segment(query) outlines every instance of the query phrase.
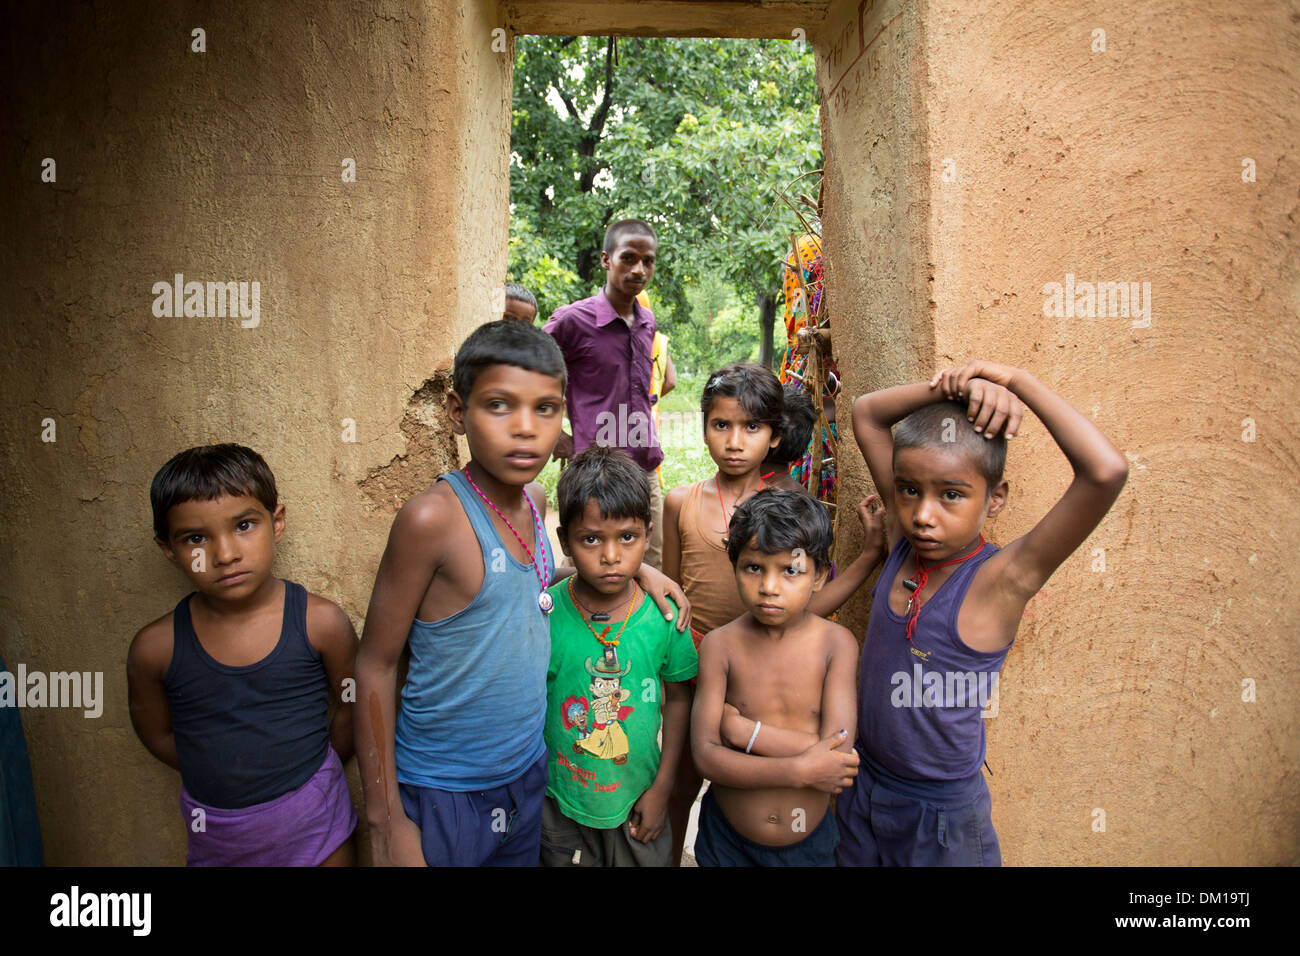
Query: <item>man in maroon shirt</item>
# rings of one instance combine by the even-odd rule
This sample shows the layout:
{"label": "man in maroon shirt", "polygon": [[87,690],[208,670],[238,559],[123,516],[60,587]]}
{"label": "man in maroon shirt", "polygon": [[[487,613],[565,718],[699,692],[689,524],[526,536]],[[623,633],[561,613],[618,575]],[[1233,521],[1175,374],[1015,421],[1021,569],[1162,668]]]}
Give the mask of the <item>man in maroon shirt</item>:
{"label": "man in maroon shirt", "polygon": [[568,368],[567,411],[574,435],[562,434],[555,450],[556,457],[567,458],[593,444],[622,448],[647,472],[652,490],[652,528],[644,562],[658,568],[662,552],[662,499],[655,470],[663,458],[650,408],[651,354],[656,325],[652,311],[635,301],[654,273],[658,236],[643,220],[627,219],[612,224],[605,233],[601,262],[608,279],[600,294],[558,308],[543,329],[553,336],[563,353]]}

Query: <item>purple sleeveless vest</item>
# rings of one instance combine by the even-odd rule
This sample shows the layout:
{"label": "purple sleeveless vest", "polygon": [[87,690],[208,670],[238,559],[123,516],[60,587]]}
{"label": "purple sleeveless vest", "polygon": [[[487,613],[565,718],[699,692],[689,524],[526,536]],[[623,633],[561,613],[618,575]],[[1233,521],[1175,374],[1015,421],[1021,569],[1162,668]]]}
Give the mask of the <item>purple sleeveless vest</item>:
{"label": "purple sleeveless vest", "polygon": [[985,756],[985,733],[981,712],[996,689],[997,676],[1010,647],[991,653],[976,651],[965,644],[957,635],[957,615],[976,570],[999,549],[990,542],[958,568],[921,607],[912,643],[906,639],[906,617],[894,613],[888,603],[893,581],[912,547],[904,536],[891,551],[876,585],[861,660],[858,696],[858,749],[892,773],[915,780],[960,780],[978,773]]}

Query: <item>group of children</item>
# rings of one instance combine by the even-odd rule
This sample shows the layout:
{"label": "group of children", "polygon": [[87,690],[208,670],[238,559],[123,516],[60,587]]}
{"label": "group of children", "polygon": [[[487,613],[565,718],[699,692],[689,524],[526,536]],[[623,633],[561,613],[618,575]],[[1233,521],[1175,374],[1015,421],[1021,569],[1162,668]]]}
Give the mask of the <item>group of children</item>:
{"label": "group of children", "polygon": [[[180,772],[191,864],[351,864],[356,820],[341,767],[355,748],[375,865],[672,865],[680,859],[690,808],[707,779],[694,850],[700,865],[996,865],[1001,861],[983,775],[984,725],[973,687],[1000,671],[1027,602],[1100,521],[1126,481],[1126,461],[1092,423],[1026,372],[980,360],[856,399],[852,427],[878,493],[857,505],[865,534],[861,555],[832,574],[832,523],[825,507],[788,478],[789,462],[802,454],[813,417],[765,366],[734,364],[710,374],[701,397],[705,442],[718,471],[710,479],[670,490],[663,503],[661,563],[646,560],[656,520],[648,462],[594,442],[576,451],[558,481],[558,545],[571,566],[559,567],[544,526],[546,500],[535,480],[560,442],[571,368],[557,339],[518,316],[481,325],[457,350],[446,410],[452,430],[467,441],[470,460],[406,502],[396,515],[377,574],[360,644],[340,608],[270,573],[286,520],[270,471],[258,454],[234,444],[188,449],[162,467],[151,489],[157,543],[195,591],[137,635],[128,656],[132,720],[146,748]],[[1006,504],[1005,447],[1020,428],[1023,402],[1041,419],[1074,469],[1074,479],[1058,504],[1027,534],[1002,548],[984,540],[982,526]],[[863,649],[845,627],[827,620],[881,564]]]}

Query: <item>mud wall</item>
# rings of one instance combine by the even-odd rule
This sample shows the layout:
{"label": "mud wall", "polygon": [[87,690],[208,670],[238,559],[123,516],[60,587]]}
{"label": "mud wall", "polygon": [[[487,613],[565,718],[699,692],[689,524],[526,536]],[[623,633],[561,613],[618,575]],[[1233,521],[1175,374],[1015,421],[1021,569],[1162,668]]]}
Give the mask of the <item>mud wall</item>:
{"label": "mud wall", "polygon": [[[250,3],[165,5],[146,16],[96,4],[32,5],[11,15],[7,63],[12,101],[5,132],[12,169],[7,194],[3,311],[5,533],[0,558],[0,652],[11,669],[104,672],[102,717],[54,708],[23,710],[48,863],[61,864],[166,864],[185,859],[178,776],[146,752],[129,725],[125,652],[136,629],[172,608],[188,588],[152,543],[148,482],[167,457],[192,444],[237,440],[261,452],[276,474],[288,519],[275,570],[340,604],[360,629],[394,506],[453,462],[455,446],[438,417],[454,342],[489,315],[505,263],[510,60],[494,3],[377,2],[319,7]],[[188,281],[258,282],[257,318],[157,315],[153,287],[180,274]]]}
{"label": "mud wall", "polygon": [[[1300,9],[1293,5],[1094,3],[1071,13],[1042,4],[833,2],[817,41],[828,169],[827,274],[839,354],[866,357],[845,365],[844,422],[853,396],[977,356],[1025,368],[1092,418],[1130,460],[1129,484],[1110,514],[1031,603],[1004,670],[997,715],[987,721],[995,821],[1007,864],[1271,864],[1300,860],[1296,678],[1297,574],[1285,543],[1300,523],[1294,449],[1300,418],[1293,401],[1298,310],[1296,105],[1300,74]],[[1036,419],[1010,449],[1011,504],[989,530],[1000,544],[1025,533],[1069,483],[1070,467]],[[1137,283],[1128,314],[1106,293],[1090,308],[1085,283]],[[854,447],[841,457],[847,499],[866,492],[869,482]],[[1075,296],[1058,314],[1050,282]]]}

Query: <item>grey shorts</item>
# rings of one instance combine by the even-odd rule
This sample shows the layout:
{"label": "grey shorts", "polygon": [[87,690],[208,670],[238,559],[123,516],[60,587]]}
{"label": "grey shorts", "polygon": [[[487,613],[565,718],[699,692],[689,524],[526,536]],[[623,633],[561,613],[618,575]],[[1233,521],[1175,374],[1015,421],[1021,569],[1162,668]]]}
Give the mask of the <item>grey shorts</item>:
{"label": "grey shorts", "polygon": [[606,829],[590,827],[577,822],[564,815],[554,798],[547,794],[542,809],[541,861],[542,866],[585,866],[589,867],[612,866],[670,866],[672,862],[671,826],[666,823],[662,832],[653,840],[644,844],[632,838],[626,821],[619,827]]}

